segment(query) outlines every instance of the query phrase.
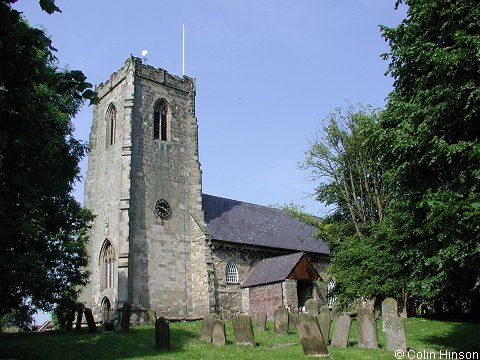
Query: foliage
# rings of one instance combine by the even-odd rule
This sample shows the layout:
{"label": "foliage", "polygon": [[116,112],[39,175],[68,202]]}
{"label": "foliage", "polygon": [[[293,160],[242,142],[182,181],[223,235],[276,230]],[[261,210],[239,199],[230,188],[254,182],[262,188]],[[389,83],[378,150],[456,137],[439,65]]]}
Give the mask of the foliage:
{"label": "foliage", "polygon": [[[385,224],[388,193],[383,181],[383,166],[381,162],[381,150],[375,142],[380,112],[370,107],[354,107],[350,105],[345,109],[339,108],[324,121],[324,126],[320,129],[306,154],[306,159],[301,168],[312,172],[311,180],[321,182],[316,190],[317,200],[333,207],[333,211],[322,221],[315,224],[319,230],[318,237],[329,242],[331,254],[331,264],[328,271],[335,277],[335,292],[339,304],[345,307],[361,298],[368,299],[389,296],[401,298],[404,281],[402,267],[399,263],[393,244],[389,240],[388,228]],[[298,212],[291,212],[300,219],[303,215]]]}
{"label": "foliage", "polygon": [[33,313],[32,309],[28,306],[24,305],[18,309],[13,309],[2,317],[0,321],[0,331],[3,331],[3,329],[9,329],[16,328],[24,331],[28,331],[32,329],[32,325],[34,324]]}
{"label": "foliage", "polygon": [[347,308],[353,303],[361,299],[372,299],[381,300],[387,297],[394,297],[403,303],[403,290],[405,286],[404,266],[394,244],[390,239],[390,229],[386,224],[381,223],[374,226],[369,236],[361,238],[354,236],[344,237],[341,243],[337,243],[331,246],[332,257],[329,272],[334,275],[335,279],[334,293],[336,297],[336,301],[340,308]]}
{"label": "foliage", "polygon": [[[1,1],[0,6],[0,229],[0,317],[13,310],[20,310],[25,303],[44,310],[49,310],[68,289],[85,284],[87,274],[79,269],[87,265],[86,234],[92,215],[81,207],[71,194],[74,183],[78,179],[80,158],[84,156],[88,146],[74,138],[71,120],[85,99],[95,100],[95,94],[81,71],[58,69],[51,42],[43,31],[30,27],[10,5],[10,1]],[[40,4],[50,12],[57,11],[53,0],[42,0]]]}
{"label": "foliage", "polygon": [[408,0],[403,2],[409,6],[407,18],[395,28],[382,27],[383,35],[390,46],[390,52],[383,57],[390,60],[389,72],[394,78],[394,91],[390,94],[386,110],[380,122],[383,130],[378,137],[384,149],[383,163],[388,165],[386,173],[390,190],[389,216],[402,247],[403,257],[409,270],[408,292],[415,297],[440,302],[450,310],[478,310],[480,302],[480,183],[480,57],[480,4],[476,0],[442,1]]}
{"label": "foliage", "polygon": [[311,170],[311,180],[321,182],[316,189],[317,200],[329,205],[335,205],[333,217],[350,224],[359,238],[367,235],[370,227],[384,219],[387,196],[381,179],[382,171],[378,150],[372,140],[371,135],[377,125],[379,112],[369,107],[362,107],[358,109],[350,105],[345,109],[337,108],[325,121],[325,125],[317,133],[315,138],[306,154],[306,159],[300,167],[305,170]]}
{"label": "foliage", "polygon": [[56,308],[55,308],[53,317],[55,326],[56,326],[60,329],[67,330],[71,330],[76,313],[79,309],[83,310],[84,306],[83,304],[77,302],[78,294],[75,288],[71,287],[64,290],[64,291],[60,296],[56,303]]}

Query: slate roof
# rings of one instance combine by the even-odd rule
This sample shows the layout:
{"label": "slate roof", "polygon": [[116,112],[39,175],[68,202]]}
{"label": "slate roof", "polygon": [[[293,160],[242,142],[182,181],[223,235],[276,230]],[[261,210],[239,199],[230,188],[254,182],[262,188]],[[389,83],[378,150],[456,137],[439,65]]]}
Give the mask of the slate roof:
{"label": "slate roof", "polygon": [[204,194],[202,198],[206,226],[209,234],[213,240],[272,248],[308,252],[328,255],[329,251],[327,243],[315,239],[316,228],[300,221],[282,210]]}
{"label": "slate roof", "polygon": [[243,284],[241,286],[242,288],[278,282],[285,280],[300,260],[305,253],[299,252],[301,253],[296,253],[282,256],[263,259],[256,265],[254,267]]}

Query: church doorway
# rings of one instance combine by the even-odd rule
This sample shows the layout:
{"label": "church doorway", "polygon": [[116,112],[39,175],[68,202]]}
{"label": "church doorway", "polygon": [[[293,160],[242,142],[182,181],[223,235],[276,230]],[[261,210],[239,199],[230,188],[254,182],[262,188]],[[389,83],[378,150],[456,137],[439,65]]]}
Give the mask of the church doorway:
{"label": "church doorway", "polygon": [[306,301],[313,298],[313,285],[312,281],[306,280],[297,280],[297,293],[298,305],[299,309],[303,309]]}
{"label": "church doorway", "polygon": [[111,314],[111,304],[108,298],[106,297],[104,297],[101,305],[103,322],[105,323],[110,322]]}

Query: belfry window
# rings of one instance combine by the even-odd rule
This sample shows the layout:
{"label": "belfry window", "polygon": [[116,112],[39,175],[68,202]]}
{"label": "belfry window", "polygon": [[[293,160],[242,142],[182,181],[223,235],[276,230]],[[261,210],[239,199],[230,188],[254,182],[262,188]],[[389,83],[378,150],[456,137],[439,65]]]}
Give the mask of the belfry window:
{"label": "belfry window", "polygon": [[168,110],[167,106],[164,101],[157,101],[154,107],[154,139],[159,139],[167,142],[168,123],[167,119],[168,115]]}
{"label": "belfry window", "polygon": [[227,263],[226,270],[226,282],[229,283],[238,283],[239,281],[238,270],[235,261],[231,260]]}
{"label": "belfry window", "polygon": [[114,250],[112,245],[109,240],[105,240],[101,253],[100,258],[101,283],[101,290],[113,287],[115,282],[114,279],[114,271],[115,259]]}
{"label": "belfry window", "polygon": [[115,106],[111,103],[107,110],[106,119],[106,145],[107,147],[114,144],[115,142],[116,120],[116,116],[117,114]]}

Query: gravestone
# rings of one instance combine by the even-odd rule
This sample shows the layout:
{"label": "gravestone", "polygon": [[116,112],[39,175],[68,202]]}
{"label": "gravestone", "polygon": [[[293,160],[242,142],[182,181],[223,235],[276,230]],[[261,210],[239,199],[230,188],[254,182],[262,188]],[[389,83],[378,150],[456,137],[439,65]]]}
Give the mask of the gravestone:
{"label": "gravestone", "polygon": [[305,355],[310,356],[328,356],[328,351],[326,345],[315,316],[307,313],[299,313],[297,320],[297,325],[296,325],[299,338]]}
{"label": "gravestone", "polygon": [[291,331],[296,331],[296,323],[298,316],[299,315],[291,312],[288,312],[289,320],[289,325],[288,330]]}
{"label": "gravestone", "polygon": [[342,315],[340,311],[339,312],[338,307],[336,303],[337,302],[334,302],[331,309],[331,320],[335,322],[338,318],[338,317]]}
{"label": "gravestone", "polygon": [[114,323],[110,321],[108,321],[104,323],[104,327],[105,331],[111,332],[114,331]]}
{"label": "gravestone", "polygon": [[156,315],[156,311],[152,309],[149,309],[148,312],[148,318],[149,322],[147,322],[151,325],[154,325],[157,319]]}
{"label": "gravestone", "polygon": [[327,346],[329,344],[330,326],[331,322],[329,313],[321,312],[317,317],[317,319],[320,329],[321,332]]}
{"label": "gravestone", "polygon": [[126,302],[123,305],[122,315],[121,322],[121,329],[123,332],[127,332],[129,331],[131,312],[131,304]]}
{"label": "gravestone", "polygon": [[218,319],[215,319],[213,323],[213,327],[212,340],[215,345],[223,346],[226,345],[226,338],[225,325],[223,321]]}
{"label": "gravestone", "polygon": [[215,318],[216,320],[216,315],[211,313],[205,315],[202,322],[202,326],[200,336],[200,340],[210,342],[212,342],[213,329],[213,325]]}
{"label": "gravestone", "polygon": [[315,316],[319,314],[319,306],[318,301],[313,299],[310,299],[305,302],[305,312],[307,312],[307,313]]}
{"label": "gravestone", "polygon": [[367,308],[359,308],[357,315],[357,326],[358,346],[362,348],[374,349],[378,349],[378,340],[376,323],[375,323],[373,311]]}
{"label": "gravestone", "polygon": [[277,335],[288,335],[289,323],[289,319],[288,312],[283,305],[279,305],[274,314],[274,333]]}
{"label": "gravestone", "polygon": [[385,331],[385,324],[388,319],[394,316],[398,318],[398,305],[396,300],[392,298],[386,298],[382,303],[381,310],[382,308],[382,330]]}
{"label": "gravestone", "polygon": [[79,308],[77,312],[76,327],[75,327],[77,331],[81,330],[81,326],[83,314],[83,308]]}
{"label": "gravestone", "polygon": [[85,308],[84,311],[85,316],[88,326],[89,331],[90,333],[94,333],[97,331],[96,326],[95,320],[94,320],[92,312],[90,308]]}
{"label": "gravestone", "polygon": [[234,337],[237,346],[250,346],[254,347],[256,344],[254,336],[253,327],[252,322],[250,316],[246,315],[238,315],[233,318],[232,321]]}
{"label": "gravestone", "polygon": [[257,331],[261,331],[262,332],[266,330],[267,313],[261,312],[257,314],[256,327]]}
{"label": "gravestone", "polygon": [[170,344],[170,335],[169,322],[163,317],[159,317],[155,322],[155,337],[156,349],[159,350],[170,350],[171,345]]}
{"label": "gravestone", "polygon": [[385,330],[387,338],[387,349],[391,351],[396,351],[400,350],[406,353],[407,351],[406,337],[405,334],[404,322],[402,318],[397,316],[392,316],[386,321],[385,326]]}
{"label": "gravestone", "polygon": [[349,315],[343,314],[336,319],[334,323],[334,329],[331,344],[331,346],[338,347],[348,347],[348,340],[352,321]]}
{"label": "gravestone", "polygon": [[328,315],[328,316],[331,321],[331,316],[329,307],[325,305],[320,307],[319,314],[320,314],[324,313]]}

